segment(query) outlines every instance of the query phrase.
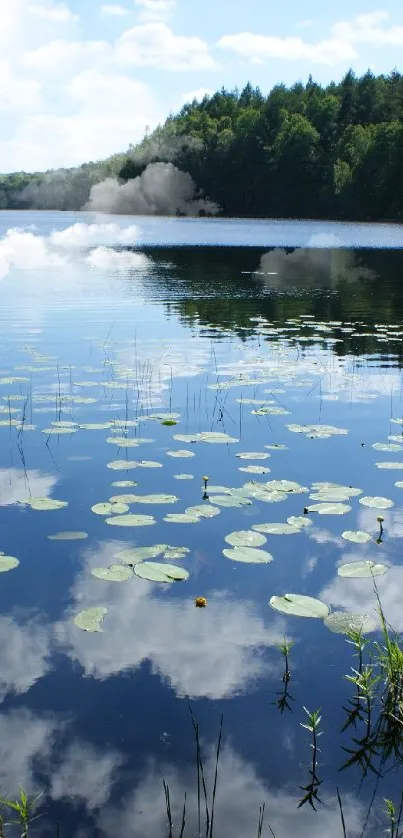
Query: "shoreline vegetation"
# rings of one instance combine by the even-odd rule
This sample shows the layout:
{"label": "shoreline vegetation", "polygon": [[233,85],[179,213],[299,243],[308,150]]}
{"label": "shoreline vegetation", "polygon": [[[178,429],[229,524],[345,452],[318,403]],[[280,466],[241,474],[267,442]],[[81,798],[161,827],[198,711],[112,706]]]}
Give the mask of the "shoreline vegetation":
{"label": "shoreline vegetation", "polygon": [[306,84],[276,85],[267,96],[249,84],[241,91],[224,89],[184,106],[178,114],[169,116],[165,123],[146,135],[140,144],[102,161],[41,173],[17,172],[0,176],[0,209],[18,209],[91,210],[116,213],[243,218],[309,218],[313,220],[403,221],[403,75],[394,70],[387,76],[368,72],[359,78],[350,70],[340,82],[321,86],[310,77]]}

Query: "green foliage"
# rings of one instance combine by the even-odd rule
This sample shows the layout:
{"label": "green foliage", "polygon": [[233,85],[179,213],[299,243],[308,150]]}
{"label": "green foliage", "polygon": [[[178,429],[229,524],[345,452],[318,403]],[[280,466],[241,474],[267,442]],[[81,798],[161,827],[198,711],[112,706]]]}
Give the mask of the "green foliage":
{"label": "green foliage", "polygon": [[350,70],[340,82],[323,87],[309,78],[306,84],[298,83],[289,88],[279,83],[266,96],[248,83],[242,91],[221,89],[211,96],[185,105],[178,114],[169,118],[138,145],[103,161],[85,164],[79,167],[32,174],[21,172],[0,176],[0,208],[80,209],[86,204],[92,186],[108,177],[118,177],[122,182],[139,176],[150,162],[170,162],[191,175],[204,196],[219,204],[225,216],[344,218],[366,220],[401,220],[403,214],[403,75],[395,70],[389,75],[374,76],[370,71],[359,78]]}

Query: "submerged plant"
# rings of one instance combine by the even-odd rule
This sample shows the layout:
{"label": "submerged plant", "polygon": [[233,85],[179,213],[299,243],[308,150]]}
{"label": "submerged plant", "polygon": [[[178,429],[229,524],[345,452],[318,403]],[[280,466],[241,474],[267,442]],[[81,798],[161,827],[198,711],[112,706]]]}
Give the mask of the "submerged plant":
{"label": "submerged plant", "polygon": [[306,786],[300,786],[300,789],[305,793],[298,803],[298,809],[307,803],[316,811],[316,803],[322,803],[318,795],[319,788],[322,782],[317,773],[319,748],[318,747],[318,739],[322,734],[320,727],[321,720],[320,709],[310,712],[306,707],[302,707],[307,716],[307,723],[300,723],[302,727],[306,729],[310,733],[311,739],[310,746],[312,750],[312,761],[308,772],[310,779]]}
{"label": "submerged plant", "polygon": [[294,641],[289,641],[284,637],[283,641],[278,647],[280,652],[284,659],[284,670],[282,678],[283,686],[282,692],[278,693],[279,697],[275,702],[282,715],[286,709],[292,713],[292,708],[289,701],[295,701],[289,690],[289,685],[291,678],[291,673],[289,663],[289,657],[291,649],[294,645]]}

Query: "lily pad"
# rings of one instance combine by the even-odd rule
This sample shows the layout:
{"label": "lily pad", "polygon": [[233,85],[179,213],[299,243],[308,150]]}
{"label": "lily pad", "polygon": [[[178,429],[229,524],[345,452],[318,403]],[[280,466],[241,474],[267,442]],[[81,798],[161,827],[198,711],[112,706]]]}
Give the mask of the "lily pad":
{"label": "lily pad", "polygon": [[190,480],[194,479],[194,475],[185,473],[181,474],[179,474],[173,475],[174,478],[178,480]]}
{"label": "lily pad", "polygon": [[216,516],[220,514],[220,510],[214,506],[208,503],[197,505],[187,508],[184,512],[189,515],[194,516],[201,518],[211,518]]}
{"label": "lily pad", "polygon": [[312,525],[312,521],[306,516],[291,516],[287,519],[287,523],[293,526],[295,526],[301,529],[306,528]]}
{"label": "lily pad", "polygon": [[323,619],[328,616],[330,609],[325,603],[318,599],[303,595],[297,594],[290,594],[288,593],[283,596],[272,596],[269,602],[270,606],[275,610],[293,616],[319,618]]}
{"label": "lily pad", "polygon": [[78,429],[73,427],[67,426],[61,426],[59,427],[52,427],[43,429],[41,433],[48,435],[65,435],[75,433]]}
{"label": "lily pad", "polygon": [[162,468],[163,464],[157,461],[142,460],[136,463],[139,468],[146,468],[151,469]]}
{"label": "lily pad", "polygon": [[155,518],[151,516],[147,515],[124,514],[120,515],[110,518],[106,518],[106,523],[112,526],[135,527],[149,526],[155,524],[156,522]]}
{"label": "lily pad", "polygon": [[295,525],[288,523],[264,523],[262,524],[253,525],[253,530],[262,533],[282,535],[289,534],[297,534],[301,532],[301,528]]}
{"label": "lily pad", "polygon": [[168,546],[164,552],[163,557],[165,559],[184,559],[186,555],[190,552],[189,548],[183,547],[174,547]]}
{"label": "lily pad", "polygon": [[359,499],[359,503],[367,507],[379,509],[385,509],[390,508],[394,506],[394,502],[387,498],[380,496],[365,496]]}
{"label": "lily pad", "polygon": [[239,470],[243,472],[255,474],[265,474],[270,472],[271,468],[254,465],[247,465],[249,466],[239,467]]}
{"label": "lily pad", "polygon": [[107,465],[108,468],[114,470],[127,470],[136,468],[138,465],[137,461],[120,460],[116,460],[109,463]]}
{"label": "lily pad", "polygon": [[1,554],[0,557],[0,573],[9,571],[17,567],[20,563],[18,559],[14,557]]}
{"label": "lily pad", "polygon": [[321,515],[327,514],[330,515],[338,515],[345,514],[351,511],[351,506],[341,503],[320,503],[318,504],[314,504],[307,507],[308,512],[315,512]]}
{"label": "lily pad", "polygon": [[232,532],[225,536],[225,541],[234,547],[260,547],[268,540],[262,535],[251,530],[241,530]]}
{"label": "lily pad", "polygon": [[193,515],[189,513],[178,513],[176,514],[167,514],[163,519],[166,523],[188,524],[192,524],[199,523],[201,519],[199,516]]}
{"label": "lily pad", "polygon": [[124,497],[129,498],[128,503],[149,504],[172,504],[176,503],[180,499],[174,495],[165,494],[161,493],[162,494],[137,495],[133,494],[124,496]]}
{"label": "lily pad", "polygon": [[186,450],[177,450],[173,451],[168,451],[166,452],[168,456],[175,458],[189,458],[195,456],[194,452],[193,452]]}
{"label": "lily pad", "polygon": [[299,483],[293,481],[285,480],[271,480],[273,481],[268,481],[265,485],[269,491],[279,491],[285,493],[306,493],[309,488],[301,486]]}
{"label": "lily pad", "polygon": [[161,563],[148,561],[144,561],[136,565],[134,569],[135,574],[140,577],[152,581],[170,583],[174,581],[184,581],[188,579],[189,575],[188,571],[180,567],[166,563]]}
{"label": "lily pad", "polygon": [[242,459],[246,459],[265,460],[267,459],[271,456],[262,452],[242,452],[236,454],[236,457]]}
{"label": "lily pad", "polygon": [[240,507],[252,504],[251,500],[242,496],[213,494],[210,498],[210,502],[219,506],[224,507]]}
{"label": "lily pad", "polygon": [[106,423],[90,423],[80,424],[79,427],[80,429],[85,430],[91,431],[92,430],[105,430],[110,428],[112,423],[108,422],[104,422]]}
{"label": "lily pad", "polygon": [[77,627],[88,632],[102,632],[103,630],[101,627],[105,616],[108,610],[106,607],[100,606],[86,609],[77,614],[74,619],[74,622]]}
{"label": "lily pad", "polygon": [[88,533],[79,531],[64,531],[51,535],[47,536],[49,540],[62,541],[84,540],[88,538]]}
{"label": "lily pad", "polygon": [[91,508],[94,513],[98,515],[106,515],[115,514],[120,515],[124,514],[129,511],[129,507],[125,504],[121,502],[107,502],[103,503],[98,503],[92,506]]}
{"label": "lily pad", "polygon": [[365,560],[361,561],[346,563],[338,567],[338,575],[344,578],[369,578],[385,574],[389,569],[388,565],[382,563],[378,563],[372,560]]}
{"label": "lily pad", "polygon": [[213,444],[230,444],[237,443],[240,441],[225,433],[219,432],[202,432],[197,435],[197,439],[203,442]]}
{"label": "lily pad", "polygon": [[273,557],[269,552],[254,547],[240,546],[231,549],[229,548],[223,550],[223,555],[232,560],[247,563],[269,563],[273,561]]}
{"label": "lily pad", "polygon": [[96,567],[91,570],[92,575],[101,580],[116,582],[121,582],[126,581],[132,577],[133,573],[132,569],[122,564],[112,564],[109,568]]}
{"label": "lily pad", "polygon": [[380,469],[386,469],[399,470],[403,469],[403,461],[399,462],[395,461],[394,462],[390,461],[386,461],[384,462],[378,462],[376,463],[376,467]]}
{"label": "lily pad", "polygon": [[126,488],[135,487],[139,484],[138,483],[134,481],[126,480],[128,481],[114,481],[111,485],[115,488]]}
{"label": "lily pad", "polygon": [[158,544],[153,546],[145,547],[130,548],[120,551],[114,557],[125,564],[136,564],[144,560],[154,558],[164,553],[168,546],[164,544]]}
{"label": "lily pad", "polygon": [[288,446],[281,444],[266,444],[268,445],[263,446],[269,450],[288,450]]}
{"label": "lily pad", "polygon": [[53,511],[58,510],[64,508],[68,506],[68,502],[55,500],[55,499],[36,497],[32,498],[23,501],[23,503],[28,504],[33,510],[38,511]]}
{"label": "lily pad", "polygon": [[367,543],[372,540],[372,536],[368,533],[364,531],[346,531],[342,533],[342,538],[351,542],[356,543]]}
{"label": "lily pad", "polygon": [[[371,446],[375,449],[386,452],[395,452],[399,451],[401,452],[403,450],[402,445],[391,443],[385,444],[387,443],[376,443]],[[402,441],[403,443],[403,438]]]}
{"label": "lily pad", "polygon": [[339,611],[335,611],[330,614],[324,619],[324,623],[327,628],[334,633],[347,634],[352,631],[358,631],[364,634],[368,633],[376,629],[376,624],[375,620],[366,614],[350,613]]}
{"label": "lily pad", "polygon": [[139,447],[139,443],[137,439],[115,436],[117,437],[108,437],[106,440],[107,443],[114,444],[122,448],[130,448]]}

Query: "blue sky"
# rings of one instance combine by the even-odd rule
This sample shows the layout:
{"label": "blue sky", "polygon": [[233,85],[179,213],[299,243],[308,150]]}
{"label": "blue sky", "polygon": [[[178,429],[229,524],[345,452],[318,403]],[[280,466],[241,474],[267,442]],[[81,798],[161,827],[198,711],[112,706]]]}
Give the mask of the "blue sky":
{"label": "blue sky", "polygon": [[320,83],[339,78],[351,67],[359,74],[370,68],[376,73],[400,69],[403,40],[403,5],[397,0],[387,0],[381,5],[365,0],[327,4],[320,0],[277,2],[270,0],[125,0],[0,0],[2,27],[0,33],[0,171],[35,170],[72,165],[106,156],[142,139],[146,125],[152,128],[189,99],[220,87],[241,87],[249,80],[266,92],[276,83],[304,80],[311,74]]}

